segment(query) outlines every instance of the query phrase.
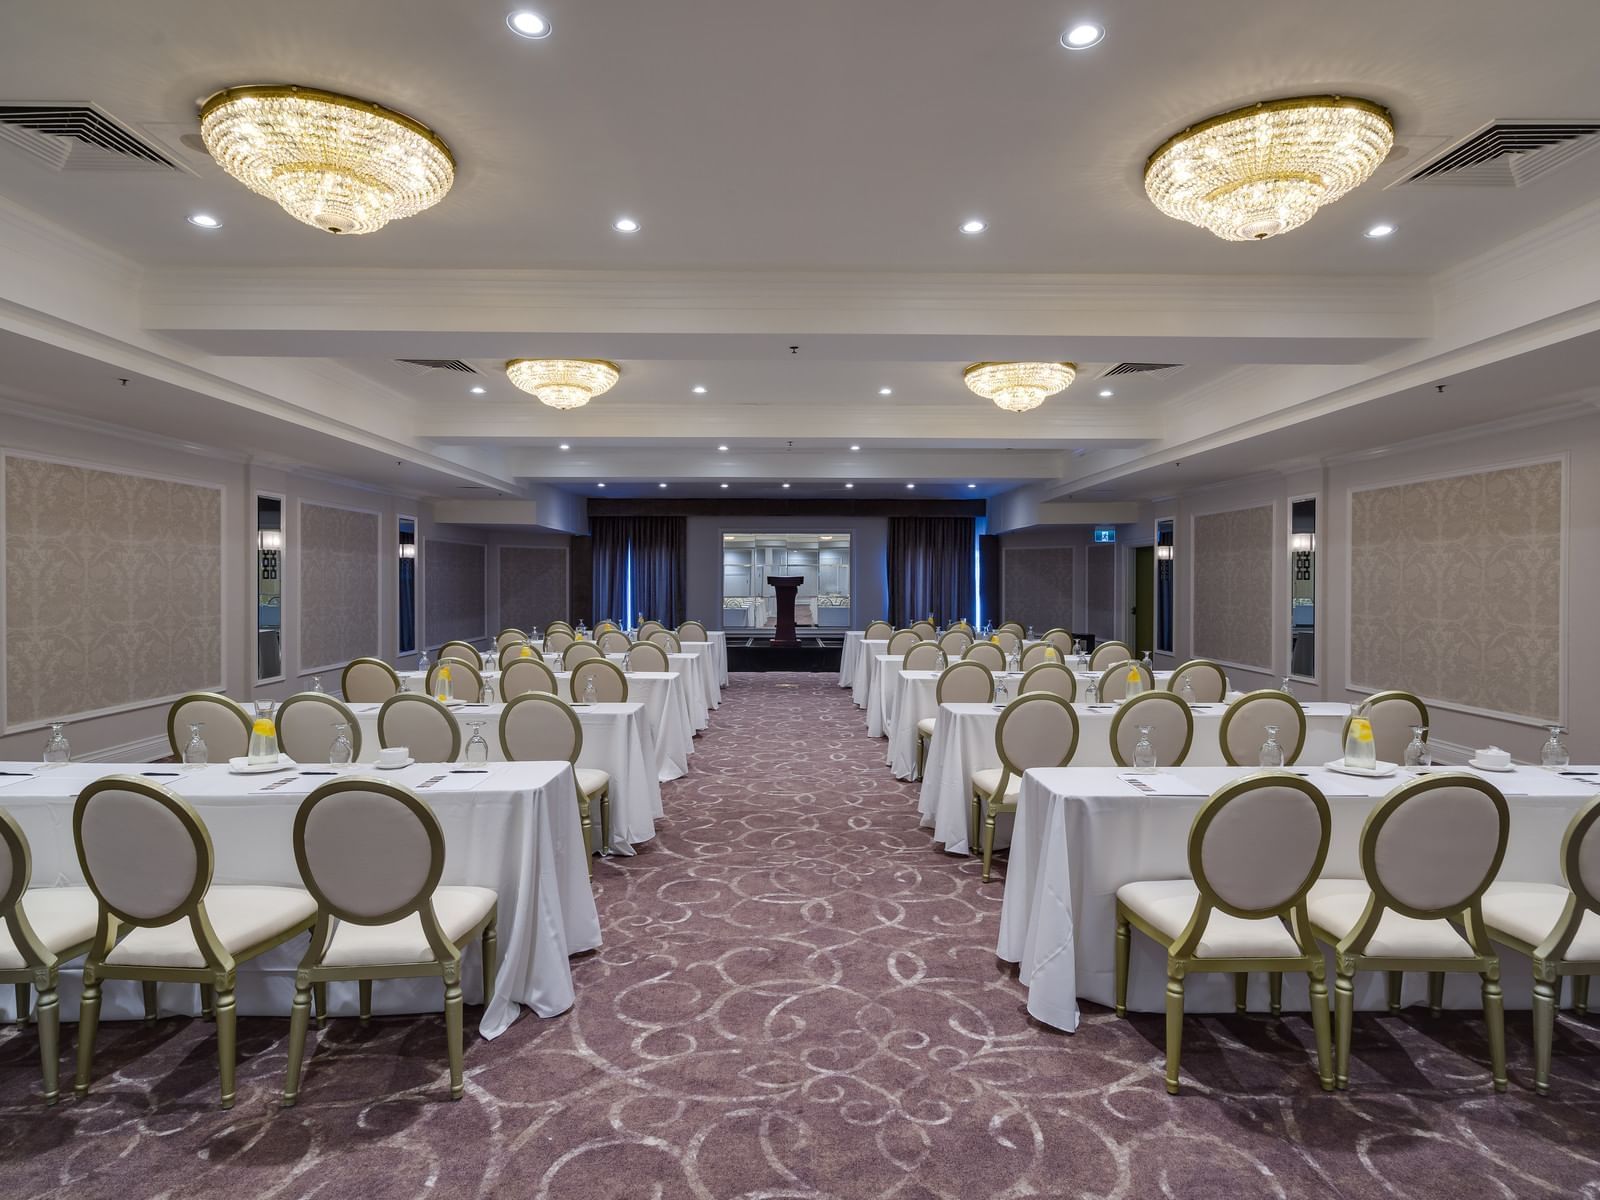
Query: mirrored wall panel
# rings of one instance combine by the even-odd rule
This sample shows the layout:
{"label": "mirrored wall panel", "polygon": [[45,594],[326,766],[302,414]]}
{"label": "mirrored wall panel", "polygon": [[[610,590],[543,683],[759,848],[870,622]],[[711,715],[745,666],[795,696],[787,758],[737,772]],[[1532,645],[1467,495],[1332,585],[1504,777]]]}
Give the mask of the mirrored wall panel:
{"label": "mirrored wall panel", "polygon": [[1156,611],[1155,632],[1156,650],[1171,653],[1174,645],[1174,571],[1175,561],[1174,522],[1169,518],[1157,522],[1155,554],[1156,579],[1155,584]]}
{"label": "mirrored wall panel", "polygon": [[257,560],[256,579],[257,607],[257,682],[280,679],[283,674],[282,620],[283,566],[285,559],[284,501],[282,497],[258,493],[256,525]]}
{"label": "mirrored wall panel", "polygon": [[1316,581],[1317,503],[1314,497],[1292,501],[1291,508],[1290,558],[1290,674],[1312,680],[1316,677]]}
{"label": "mirrored wall panel", "polygon": [[398,597],[397,652],[402,655],[413,653],[416,648],[416,570],[418,548],[415,518],[401,515],[398,519]]}
{"label": "mirrored wall panel", "polygon": [[844,629],[850,626],[850,538],[848,534],[786,534],[728,533],[723,535],[723,624],[726,629],[772,630],[776,623],[774,588],[766,582],[768,576],[799,576],[803,580],[796,598],[796,622],[797,628]]}

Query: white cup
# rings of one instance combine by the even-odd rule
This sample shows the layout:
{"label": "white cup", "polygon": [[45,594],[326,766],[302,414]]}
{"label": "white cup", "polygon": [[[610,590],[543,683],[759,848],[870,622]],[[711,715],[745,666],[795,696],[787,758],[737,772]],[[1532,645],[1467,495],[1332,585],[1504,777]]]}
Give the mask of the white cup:
{"label": "white cup", "polygon": [[380,765],[387,766],[399,766],[405,764],[410,756],[408,747],[384,747],[379,750],[377,760]]}
{"label": "white cup", "polygon": [[1506,767],[1511,765],[1511,756],[1509,752],[1494,746],[1476,751],[1476,757],[1479,762],[1489,767]]}

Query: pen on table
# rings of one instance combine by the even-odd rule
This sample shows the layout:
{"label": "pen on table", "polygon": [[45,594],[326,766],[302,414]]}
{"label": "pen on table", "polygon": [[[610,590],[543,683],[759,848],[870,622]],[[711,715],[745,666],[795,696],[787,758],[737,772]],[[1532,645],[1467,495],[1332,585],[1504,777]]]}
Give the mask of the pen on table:
{"label": "pen on table", "polygon": [[329,776],[336,775],[337,771],[327,770],[313,770],[311,771],[301,771],[297,773],[301,776],[308,776],[312,775],[321,776]]}
{"label": "pen on table", "polygon": [[20,772],[0,771],[0,776],[9,776],[26,777],[32,774],[31,772]]}
{"label": "pen on table", "polygon": [[176,777],[181,773],[177,772],[141,772],[140,774],[145,777]]}
{"label": "pen on table", "polygon": [[488,773],[486,768],[465,768],[463,769],[455,769],[451,771],[452,774],[473,773]]}

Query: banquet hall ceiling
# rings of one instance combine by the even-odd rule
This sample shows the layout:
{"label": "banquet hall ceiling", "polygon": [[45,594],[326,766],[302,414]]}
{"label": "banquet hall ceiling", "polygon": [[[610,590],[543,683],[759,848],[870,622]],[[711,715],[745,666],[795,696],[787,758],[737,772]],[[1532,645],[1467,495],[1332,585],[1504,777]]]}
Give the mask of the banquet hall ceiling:
{"label": "banquet hall ceiling", "polygon": [[[542,42],[511,36],[502,0],[227,6],[177,0],[79,5],[13,0],[0,44],[0,103],[91,103],[175,160],[179,170],[57,171],[0,142],[0,233],[42,256],[55,248],[45,226],[112,256],[124,294],[92,303],[13,268],[0,297],[36,317],[8,327],[92,355],[110,337],[208,378],[221,376],[314,409],[293,374],[388,410],[382,458],[398,447],[517,487],[542,482],[577,490],[650,482],[671,465],[684,485],[769,484],[791,464],[796,494],[832,494],[847,475],[866,487],[919,479],[989,496],[1018,485],[1069,491],[1074,475],[1138,474],[1142,455],[1197,435],[1196,412],[1245,431],[1234,397],[1270,392],[1284,410],[1508,327],[1455,338],[1437,281],[1467,261],[1566,221],[1600,195],[1600,153],[1583,153],[1526,188],[1401,185],[1430,156],[1494,120],[1600,118],[1600,74],[1591,69],[1600,11],[1590,0],[1558,0],[1508,11],[1498,0],[1460,0],[1442,23],[1435,5],[1126,1],[1101,8],[1024,0],[979,7],[940,0],[530,2],[555,28]],[[459,175],[441,205],[369,236],[332,238],[297,223],[223,174],[196,143],[196,102],[223,85],[294,81],[380,101],[429,123],[454,150]],[[1158,214],[1141,191],[1144,158],[1168,135],[1205,115],[1257,99],[1316,92],[1368,96],[1394,112],[1398,147],[1371,181],[1293,233],[1255,245],[1225,242]],[[498,365],[526,353],[610,357],[624,368],[619,387],[577,414],[555,414],[509,387]],[[1071,359],[1084,369],[1072,389],[1023,418],[1004,415],[960,386],[966,361],[1012,357]],[[1091,51],[1063,50],[1061,30],[1080,18],[1103,21],[1108,37]],[[478,374],[402,368],[400,358],[460,359]],[[1102,379],[1119,362],[1172,363],[1180,370]],[[223,223],[205,232],[183,218],[203,210]],[[1398,227],[1386,240],[1361,236],[1380,220]],[[641,222],[634,235],[611,229],[622,214]],[[360,440],[357,422],[321,436]],[[958,229],[976,215],[989,227],[977,237]]]}

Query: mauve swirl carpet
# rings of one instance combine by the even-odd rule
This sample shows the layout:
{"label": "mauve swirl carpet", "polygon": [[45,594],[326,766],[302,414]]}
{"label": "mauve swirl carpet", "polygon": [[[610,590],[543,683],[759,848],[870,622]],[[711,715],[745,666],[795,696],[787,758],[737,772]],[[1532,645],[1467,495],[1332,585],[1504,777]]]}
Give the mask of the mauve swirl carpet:
{"label": "mauve swirl carpet", "polygon": [[596,864],[605,947],[575,963],[577,1007],[554,1021],[525,1016],[494,1044],[468,1039],[466,1098],[448,1103],[439,1017],[333,1021],[316,1041],[299,1108],[279,1110],[287,1020],[242,1020],[238,1107],[218,1112],[211,1026],[184,1018],[103,1026],[92,1097],[48,1111],[38,1104],[34,1032],[0,1033],[0,1197],[116,1197],[520,1197],[599,1198],[978,1197],[1523,1197],[1600,1198],[1600,1027],[1561,1016],[1551,1099],[1531,1094],[1528,1014],[1507,1014],[1513,1090],[1498,1097],[1489,1088],[1482,1023],[1472,1013],[1358,1017],[1350,1092],[1321,1094],[1311,1068],[1309,1023],[1302,1016],[1190,1018],[1185,1029],[1185,1094],[1170,1098],[1162,1087],[1163,1019],[1154,1014],[1123,1021],[1095,1008],[1072,1037],[1030,1023],[1013,971],[993,957],[1002,884],[980,885],[975,862],[944,856],[917,825],[914,786],[894,781],[847,696],[828,675],[736,675],[685,779],[664,789],[667,818],[639,856]]}

